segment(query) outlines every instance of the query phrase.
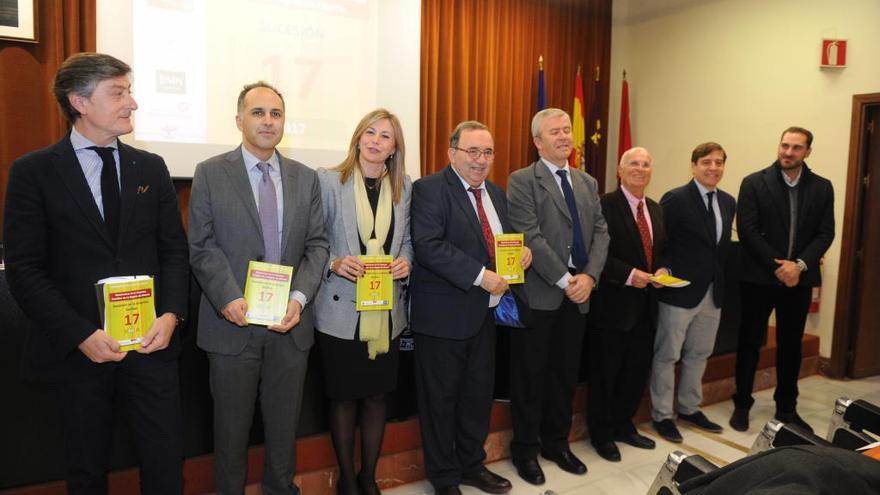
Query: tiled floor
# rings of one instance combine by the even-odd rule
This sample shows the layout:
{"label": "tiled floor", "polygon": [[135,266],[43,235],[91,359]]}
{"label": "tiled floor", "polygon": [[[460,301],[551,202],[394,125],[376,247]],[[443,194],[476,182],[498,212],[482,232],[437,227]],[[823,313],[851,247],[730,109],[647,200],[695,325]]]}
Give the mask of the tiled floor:
{"label": "tiled floor", "polygon": [[[506,460],[491,464],[489,468],[513,482],[512,495],[540,495],[549,490],[561,494],[620,495],[640,495],[646,493],[668,453],[677,450],[699,454],[719,465],[730,463],[746,455],[762,426],[771,419],[775,411],[771,389],[755,393],[756,402],[751,413],[751,426],[748,432],[739,433],[729,428],[727,423],[734,406],[730,400],[703,408],[710,419],[725,426],[724,432],[717,435],[679,426],[684,438],[683,444],[672,444],[658,437],[649,423],[639,425],[640,430],[658,441],[656,450],[640,450],[624,444],[618,444],[622,455],[621,463],[610,463],[600,458],[586,440],[571,444],[571,450],[587,464],[589,471],[585,476],[571,475],[559,469],[554,463],[539,458],[548,483],[540,487],[533,486],[520,479],[510,461]],[[851,381],[838,381],[815,375],[799,381],[800,394],[797,411],[814,429],[819,436],[825,436],[835,400],[840,397],[864,398],[880,404],[880,376]],[[383,491],[388,495],[413,495],[434,493],[430,483],[422,481]],[[461,487],[464,494],[480,494],[479,490],[469,487]]]}

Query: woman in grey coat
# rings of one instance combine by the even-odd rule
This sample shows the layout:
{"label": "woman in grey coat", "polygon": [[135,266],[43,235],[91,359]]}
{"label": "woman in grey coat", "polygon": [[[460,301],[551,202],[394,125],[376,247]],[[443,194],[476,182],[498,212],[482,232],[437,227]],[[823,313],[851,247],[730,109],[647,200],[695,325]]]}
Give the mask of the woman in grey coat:
{"label": "woman in grey coat", "polygon": [[[375,471],[384,433],[385,415],[385,394],[396,389],[398,366],[398,336],[407,325],[407,305],[404,284],[409,276],[413,254],[410,238],[410,214],[411,181],[405,174],[404,161],[405,149],[402,131],[398,118],[386,110],[378,109],[367,114],[359,123],[351,139],[348,156],[336,168],[319,170],[325,219],[330,243],[330,261],[316,299],[316,324],[318,343],[322,358],[326,392],[331,402],[330,429],[340,469],[337,494],[379,494]],[[393,307],[390,311],[356,312],[356,280],[364,274],[364,265],[358,255],[392,255]],[[361,471],[354,476],[354,434],[360,406],[361,452]]]}

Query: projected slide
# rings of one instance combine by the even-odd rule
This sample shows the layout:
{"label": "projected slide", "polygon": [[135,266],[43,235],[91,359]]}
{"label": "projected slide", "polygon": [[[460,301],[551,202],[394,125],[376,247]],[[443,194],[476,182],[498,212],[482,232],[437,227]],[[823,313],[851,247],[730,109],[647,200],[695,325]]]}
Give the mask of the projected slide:
{"label": "projected slide", "polygon": [[133,145],[163,155],[174,177],[191,177],[196,164],[209,157],[229,150],[240,143],[241,135],[235,124],[236,100],[243,85],[263,79],[280,89],[286,102],[286,133],[278,148],[286,155],[313,167],[336,166],[346,154],[351,134],[363,114],[383,106],[400,116],[407,146],[407,169],[413,177],[418,175],[420,1],[411,0],[97,0],[97,49],[121,58],[132,66],[134,96],[140,106],[134,115],[135,132],[123,139]]}
{"label": "projected slide", "polygon": [[[322,149],[338,149],[347,147],[350,131],[356,123],[351,113],[352,108],[367,109],[375,106],[377,0],[280,0],[223,2],[202,0],[137,0],[134,4],[134,62],[137,67],[134,86],[141,99],[147,96],[152,105],[138,111],[135,137],[139,141],[161,141],[191,143],[237,144],[241,136],[228,118],[235,113],[234,103],[243,81],[262,79],[272,82],[285,96],[287,112],[284,147],[307,146]],[[208,101],[227,102],[223,105],[209,105]],[[295,16],[289,14],[292,7],[298,8]]]}

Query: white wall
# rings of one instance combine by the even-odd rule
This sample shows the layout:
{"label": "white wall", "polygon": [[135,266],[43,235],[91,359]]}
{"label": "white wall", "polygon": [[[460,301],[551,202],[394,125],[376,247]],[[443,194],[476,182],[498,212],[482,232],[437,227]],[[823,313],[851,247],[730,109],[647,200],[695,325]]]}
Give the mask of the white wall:
{"label": "white wall", "polygon": [[[806,127],[815,133],[812,156],[806,160],[813,171],[832,180],[835,188],[836,238],[825,259],[820,313],[809,316],[806,330],[821,337],[820,356],[830,357],[838,273],[853,94],[880,92],[880,0],[720,0],[700,2],[682,2],[650,15],[639,15],[639,0],[615,0],[616,18],[612,33],[611,98],[609,125],[608,190],[614,189],[620,102],[621,73],[625,68],[629,85],[633,144],[646,147],[654,156],[654,175],[648,193],[657,200],[664,192],[689,180],[689,155],[695,145],[708,140],[722,143],[729,156],[721,188],[736,196],[743,176],[773,163],[780,131],[793,124]],[[821,38],[848,38],[847,69],[819,69]]]}

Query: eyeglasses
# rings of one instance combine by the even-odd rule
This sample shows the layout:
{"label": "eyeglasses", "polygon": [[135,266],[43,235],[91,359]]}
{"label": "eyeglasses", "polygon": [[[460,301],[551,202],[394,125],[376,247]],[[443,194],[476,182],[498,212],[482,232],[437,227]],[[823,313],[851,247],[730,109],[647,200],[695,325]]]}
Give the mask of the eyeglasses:
{"label": "eyeglasses", "polygon": [[487,159],[485,160],[489,161],[494,159],[494,150],[490,148],[483,150],[476,148],[470,148],[466,149],[455,147],[452,148],[459,151],[465,152],[471,160],[478,160],[482,154]]}

